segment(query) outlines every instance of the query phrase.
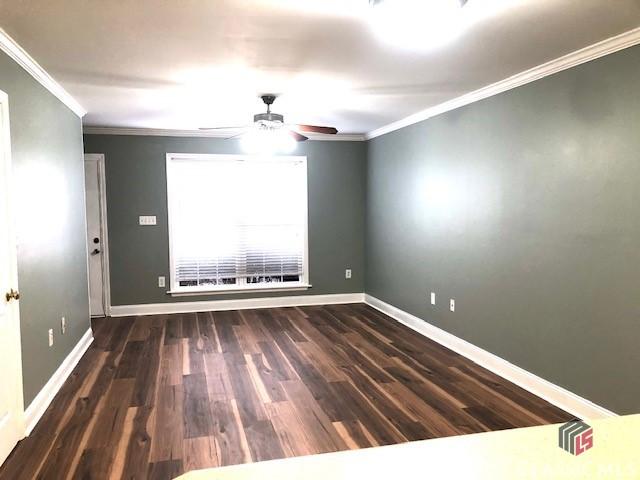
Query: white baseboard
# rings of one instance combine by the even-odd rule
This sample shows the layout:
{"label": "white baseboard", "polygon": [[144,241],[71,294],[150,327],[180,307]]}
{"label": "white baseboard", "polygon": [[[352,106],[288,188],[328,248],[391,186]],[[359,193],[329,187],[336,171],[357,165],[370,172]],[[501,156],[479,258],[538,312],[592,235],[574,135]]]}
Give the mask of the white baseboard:
{"label": "white baseboard", "polygon": [[91,328],[89,328],[73,349],[24,412],[25,436],[29,435],[40,419],[50,404],[81,358],[93,341],[93,337]]}
{"label": "white baseboard", "polygon": [[349,294],[309,295],[278,297],[249,298],[245,299],[222,300],[187,302],[178,302],[154,304],[148,304],[117,306],[111,306],[111,317],[146,315],[201,312],[206,311],[216,311],[283,307],[355,303],[364,303],[364,293],[351,293]]}
{"label": "white baseboard", "polygon": [[433,340],[530,392],[580,419],[597,419],[618,416],[614,413],[563,388],[533,374],[491,353],[441,329],[409,313],[369,295],[365,295],[365,303],[382,312],[419,333]]}

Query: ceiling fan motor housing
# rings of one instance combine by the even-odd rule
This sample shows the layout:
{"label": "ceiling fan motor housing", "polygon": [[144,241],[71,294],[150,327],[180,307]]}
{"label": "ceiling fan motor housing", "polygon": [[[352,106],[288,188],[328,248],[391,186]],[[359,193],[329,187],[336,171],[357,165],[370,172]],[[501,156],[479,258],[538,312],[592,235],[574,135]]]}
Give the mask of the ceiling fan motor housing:
{"label": "ceiling fan motor housing", "polygon": [[277,97],[273,94],[264,94],[266,95],[261,95],[261,98],[265,104],[269,106],[273,104]]}
{"label": "ceiling fan motor housing", "polygon": [[272,113],[270,108],[276,99],[276,95],[270,94],[265,94],[260,97],[267,106],[267,112],[254,115],[254,122],[260,124],[264,127],[271,128],[278,128],[284,124],[284,119],[283,115]]}

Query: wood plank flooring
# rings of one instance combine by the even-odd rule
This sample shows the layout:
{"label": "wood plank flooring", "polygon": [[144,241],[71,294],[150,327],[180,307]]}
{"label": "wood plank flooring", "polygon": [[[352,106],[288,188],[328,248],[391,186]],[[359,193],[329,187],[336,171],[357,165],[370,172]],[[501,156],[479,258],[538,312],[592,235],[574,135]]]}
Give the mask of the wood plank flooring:
{"label": "wood plank flooring", "polygon": [[285,308],[102,319],[93,323],[95,340],[32,433],[18,445],[0,471],[0,479],[170,479],[194,469],[391,444],[438,437],[563,422],[571,417],[566,413],[445,348],[425,338],[364,304]]}

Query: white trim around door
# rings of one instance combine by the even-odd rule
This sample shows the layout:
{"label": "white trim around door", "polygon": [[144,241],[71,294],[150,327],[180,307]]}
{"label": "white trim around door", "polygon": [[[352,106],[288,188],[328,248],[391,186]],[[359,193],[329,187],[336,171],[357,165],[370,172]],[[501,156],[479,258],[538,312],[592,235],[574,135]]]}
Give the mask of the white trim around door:
{"label": "white trim around door", "polygon": [[24,410],[21,338],[17,262],[17,248],[16,241],[14,197],[12,177],[12,163],[9,106],[9,96],[0,90],[0,269],[0,356],[2,379],[2,386],[0,390],[0,464],[2,464],[17,442],[24,437]]}
{"label": "white trim around door", "polygon": [[109,243],[108,232],[107,209],[106,186],[105,154],[84,154],[84,162],[97,162],[98,179],[100,210],[100,218],[101,230],[100,247],[102,254],[102,276],[103,294],[105,315],[110,317],[111,305],[109,258]]}

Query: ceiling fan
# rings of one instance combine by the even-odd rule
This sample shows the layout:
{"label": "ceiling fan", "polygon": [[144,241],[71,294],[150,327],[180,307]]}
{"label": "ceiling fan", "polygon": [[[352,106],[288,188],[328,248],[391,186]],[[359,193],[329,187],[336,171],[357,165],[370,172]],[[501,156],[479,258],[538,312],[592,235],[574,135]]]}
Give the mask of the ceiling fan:
{"label": "ceiling fan", "polygon": [[271,112],[271,106],[276,99],[276,95],[266,94],[260,97],[267,107],[266,113],[261,113],[254,115],[254,123],[250,125],[231,127],[201,127],[200,130],[242,130],[238,133],[228,138],[233,138],[241,136],[253,131],[263,132],[266,133],[271,132],[286,133],[297,142],[303,142],[309,139],[309,137],[300,132],[334,135],[338,133],[337,128],[311,125],[292,125],[284,123],[284,116],[280,114]]}

